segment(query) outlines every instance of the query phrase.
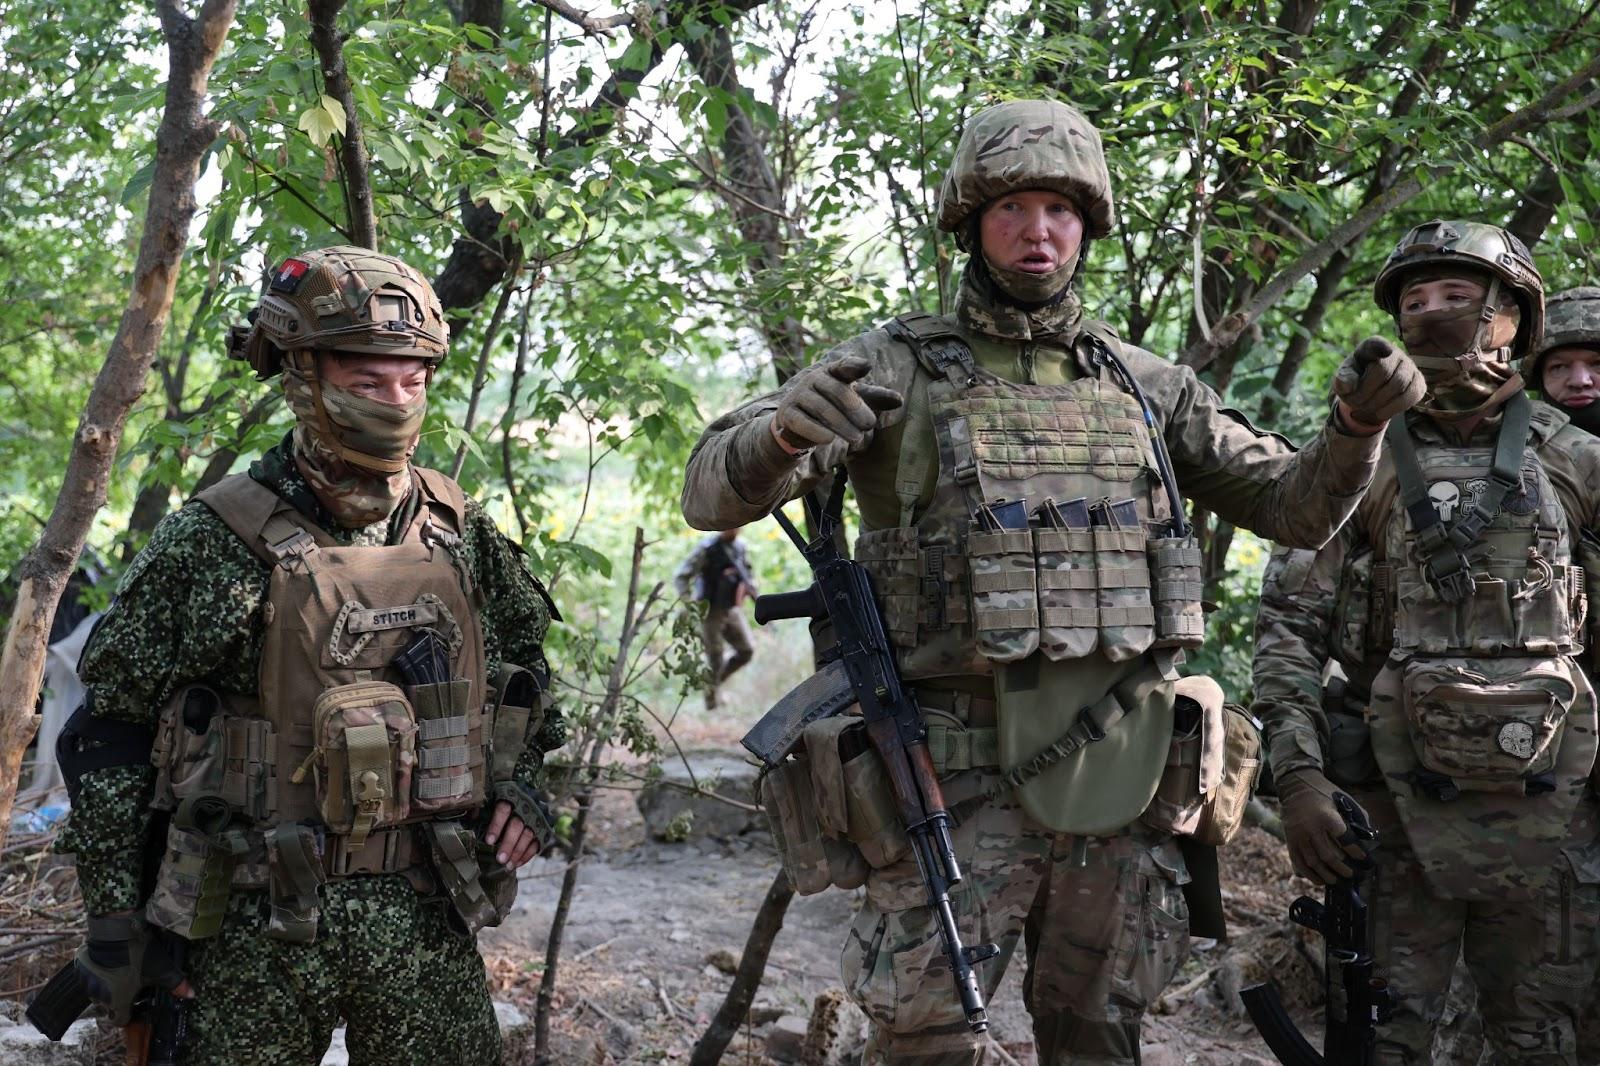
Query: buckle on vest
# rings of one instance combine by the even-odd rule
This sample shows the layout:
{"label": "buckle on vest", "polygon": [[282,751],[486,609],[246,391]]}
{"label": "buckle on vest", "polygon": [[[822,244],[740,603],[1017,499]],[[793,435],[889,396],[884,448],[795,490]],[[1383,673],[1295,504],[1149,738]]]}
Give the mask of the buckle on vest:
{"label": "buckle on vest", "polygon": [[269,544],[267,548],[279,565],[287,565],[316,551],[317,547],[314,537],[302,528],[296,528],[295,532],[277,543]]}
{"label": "buckle on vest", "polygon": [[435,523],[430,514],[424,521],[420,534],[420,538],[424,544],[430,547],[441,546],[453,554],[460,548],[462,541],[459,535]]}
{"label": "buckle on vest", "polygon": [[1475,582],[1468,560],[1458,551],[1445,551],[1436,554],[1426,562],[1423,568],[1425,578],[1442,600],[1451,603],[1460,603],[1471,597],[1475,589]]}
{"label": "buckle on vest", "polygon": [[1088,742],[1098,742],[1105,739],[1106,734],[1103,729],[1091,714],[1089,708],[1083,708],[1078,718],[1078,722],[1086,731],[1088,738]]}
{"label": "buckle on vest", "polygon": [[1449,803],[1460,797],[1460,789],[1449,776],[1425,769],[1419,768],[1410,775],[1413,784],[1436,801]]}
{"label": "buckle on vest", "polygon": [[1524,794],[1531,797],[1550,793],[1556,790],[1556,783],[1553,771],[1546,771],[1540,774],[1530,775],[1524,778]]}

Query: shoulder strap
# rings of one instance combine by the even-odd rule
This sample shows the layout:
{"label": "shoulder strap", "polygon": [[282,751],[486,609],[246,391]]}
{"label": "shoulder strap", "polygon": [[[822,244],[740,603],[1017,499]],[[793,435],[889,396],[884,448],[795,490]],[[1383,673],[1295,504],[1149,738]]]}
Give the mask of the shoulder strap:
{"label": "shoulder strap", "polygon": [[291,558],[304,558],[315,550],[321,540],[333,543],[325,534],[320,537],[314,523],[307,522],[280,496],[245,473],[228,476],[192,497],[208,507],[260,558],[269,565],[276,566]]}
{"label": "shoulder strap", "polygon": [[976,373],[976,363],[970,347],[943,318],[919,311],[897,316],[882,327],[893,339],[909,346],[922,364],[937,378],[946,379],[958,387],[966,385]]}
{"label": "shoulder strap", "polygon": [[414,467],[425,496],[425,503],[437,521],[442,520],[450,530],[458,535],[464,534],[466,518],[466,499],[464,491],[452,478],[441,472],[430,468]]}
{"label": "shoulder strap", "polygon": [[1467,553],[1480,539],[1485,528],[1500,514],[1506,497],[1520,483],[1522,460],[1529,439],[1533,410],[1526,392],[1516,392],[1507,402],[1497,437],[1487,486],[1472,507],[1447,528],[1431,500],[1413,439],[1402,417],[1391,420],[1386,435],[1393,457],[1401,498],[1425,560],[1424,576],[1439,595],[1448,602],[1460,602],[1471,595],[1474,585]]}
{"label": "shoulder strap", "polygon": [[[944,319],[922,312],[910,312],[891,320],[882,327],[890,337],[910,348],[920,363],[935,380],[957,389],[966,387],[976,375],[976,362],[970,347]],[[896,471],[895,490],[900,509],[899,525],[912,525],[917,505],[928,489],[928,470],[937,465],[937,444],[928,410],[926,386],[914,382],[907,398]]]}

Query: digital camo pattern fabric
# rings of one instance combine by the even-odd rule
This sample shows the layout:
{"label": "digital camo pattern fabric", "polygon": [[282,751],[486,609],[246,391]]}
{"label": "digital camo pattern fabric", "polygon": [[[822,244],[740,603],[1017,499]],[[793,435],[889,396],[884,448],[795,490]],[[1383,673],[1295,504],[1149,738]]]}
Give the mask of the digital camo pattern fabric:
{"label": "digital camo pattern fabric", "polygon": [[[181,685],[201,680],[224,694],[254,694],[258,681],[263,625],[261,615],[269,573],[265,564],[204,505],[190,504],[163,520],[123,578],[115,601],[86,649],[81,667],[97,713],[154,728],[167,695]],[[155,769],[124,767],[86,773],[71,820],[57,843],[58,850],[78,854],[80,884],[89,913],[104,913],[136,907]],[[464,545],[470,571],[485,597],[483,626],[490,671],[503,660],[533,668],[544,664],[542,641],[551,619],[542,591],[527,570],[521,551],[503,537],[483,510],[469,500]],[[357,533],[341,529],[318,504],[293,464],[288,438],[252,467],[252,474],[342,541],[352,543]],[[518,777],[536,786],[544,752],[561,746],[566,736],[560,714],[552,712],[518,767]],[[403,530],[416,512],[409,502],[391,516],[389,531]]]}
{"label": "digital camo pattern fabric", "polygon": [[[952,896],[964,943],[997,943],[1002,954],[979,968],[985,996],[991,998],[1019,945],[1029,962],[1023,997],[1033,1017],[1040,1064],[1110,1066],[1137,1063],[1139,1020],[1188,955],[1187,909],[1181,886],[1188,876],[1173,838],[1137,825],[1111,837],[1084,840],[1081,854],[1074,855],[1075,837],[1045,831],[1009,799],[991,802],[956,828],[955,845],[966,879]],[[864,1063],[927,1066],[961,1066],[1004,1062],[968,1028],[914,860],[908,858],[869,874],[865,901],[848,934],[841,959],[846,986],[874,1024]],[[967,773],[945,784],[952,804],[995,783],[994,773]]]}
{"label": "digital camo pattern fabric", "polygon": [[473,939],[451,929],[444,906],[417,894],[403,876],[391,875],[343,879],[321,886],[321,933],[313,944],[295,944],[265,936],[269,913],[264,893],[236,893],[219,936],[192,944],[185,969],[198,994],[191,1022],[195,1041],[183,1060],[193,1066],[309,1066],[319,1062],[340,1019],[347,1020],[346,1042],[353,1062],[387,1066],[491,1066],[501,1061],[500,1038],[483,966]]}

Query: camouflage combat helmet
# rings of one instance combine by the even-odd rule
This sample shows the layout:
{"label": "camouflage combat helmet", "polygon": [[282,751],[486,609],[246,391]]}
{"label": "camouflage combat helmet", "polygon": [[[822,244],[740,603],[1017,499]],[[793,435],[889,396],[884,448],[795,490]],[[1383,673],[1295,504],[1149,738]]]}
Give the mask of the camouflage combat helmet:
{"label": "camouflage combat helmet", "polygon": [[1021,99],[993,106],[975,115],[966,126],[940,190],[938,227],[964,241],[967,221],[982,206],[997,197],[1028,189],[1044,189],[1065,195],[1080,207],[1087,239],[1108,236],[1115,222],[1110,180],[1099,133],[1079,110],[1057,101]]}
{"label": "camouflage combat helmet", "polygon": [[281,371],[284,352],[309,349],[414,357],[437,362],[445,356],[449,333],[440,303],[429,282],[415,269],[396,258],[356,246],[335,246],[288,258],[274,270],[259,306],[251,313],[251,326],[235,326],[229,337],[230,353],[247,361],[262,379]]}
{"label": "camouflage combat helmet", "polygon": [[1379,307],[1398,320],[1400,297],[1405,281],[1424,267],[1483,273],[1489,275],[1492,293],[1502,286],[1509,288],[1521,311],[1520,324],[1511,348],[1514,354],[1535,351],[1543,334],[1544,302],[1542,279],[1528,249],[1517,237],[1502,228],[1478,222],[1435,220],[1410,229],[1391,253],[1374,283],[1374,298]]}
{"label": "camouflage combat helmet", "polygon": [[1557,349],[1572,347],[1585,347],[1600,351],[1600,287],[1588,286],[1564,291],[1551,297],[1546,308],[1543,338],[1523,360],[1523,378],[1534,388],[1540,388],[1540,364],[1546,354]]}

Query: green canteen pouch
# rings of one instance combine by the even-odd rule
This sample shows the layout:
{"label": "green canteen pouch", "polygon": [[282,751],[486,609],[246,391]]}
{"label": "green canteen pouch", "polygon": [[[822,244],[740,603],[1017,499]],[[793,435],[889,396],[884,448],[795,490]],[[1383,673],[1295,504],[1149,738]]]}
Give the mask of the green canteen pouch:
{"label": "green canteen pouch", "polygon": [[883,763],[866,738],[864,724],[859,716],[842,714],[811,724],[804,733],[819,825],[823,835],[852,844],[868,867],[876,869],[891,865],[908,855],[910,849]]}
{"label": "green canteen pouch", "polygon": [[1037,528],[1032,531],[1036,552],[1041,651],[1045,656],[1056,661],[1081,658],[1092,653],[1099,643],[1099,616],[1094,541],[1092,531],[1057,528]]}
{"label": "green canteen pouch", "polygon": [[[316,748],[307,761],[315,771],[316,793],[322,819],[331,833],[346,837],[350,850],[362,846],[373,829],[402,823],[410,813],[412,778],[418,729],[410,702],[397,686],[383,681],[364,681],[326,689],[313,706],[313,726]],[[297,781],[303,778],[304,766],[293,777]]]}
{"label": "green canteen pouch", "polygon": [[1175,683],[1173,729],[1165,764],[1153,798],[1141,817],[1144,824],[1161,831],[1179,835],[1192,835],[1199,824],[1206,801],[1223,776],[1224,738],[1222,689],[1210,677],[1198,676],[1179,678]]}
{"label": "green canteen pouch", "polygon": [[1146,548],[1146,535],[1143,528],[1096,527],[1091,530],[1094,546],[1101,649],[1112,662],[1127,661],[1149,649],[1155,639],[1155,612],[1152,604],[1151,573]]}
{"label": "green canteen pouch", "polygon": [[981,531],[976,529],[968,533],[967,553],[972,604],[972,619],[977,650],[987,659],[998,662],[1011,662],[1025,658],[1040,648],[1039,607],[1032,530]]}
{"label": "green canteen pouch", "polygon": [[471,704],[471,683],[463,678],[449,681],[408,687],[407,693],[416,718],[415,760],[409,796],[412,813],[431,815],[466,811],[480,806],[484,798],[480,774],[474,774],[474,769],[481,769],[485,756],[480,742],[481,728],[472,728],[481,719]]}
{"label": "green canteen pouch", "polygon": [[1247,805],[1256,788],[1262,766],[1260,729],[1255,720],[1246,709],[1236,704],[1226,703],[1221,706],[1222,754],[1216,780],[1207,787],[1206,795],[1193,836],[1203,844],[1222,846],[1232,842],[1242,826]]}
{"label": "green canteen pouch", "polygon": [[[442,892],[452,906],[468,934],[473,934],[483,927],[498,924],[502,917],[483,883],[479,849],[480,839],[470,828],[458,821],[433,820],[422,824],[422,828]],[[495,885],[497,893],[504,893],[504,885]]]}
{"label": "green canteen pouch", "polygon": [[1406,663],[1401,681],[1407,724],[1422,767],[1452,779],[1460,789],[1523,794],[1525,779],[1553,770],[1564,722],[1579,692],[1566,658],[1517,659],[1416,658]]}
{"label": "green canteen pouch", "polygon": [[326,879],[323,863],[321,840],[315,827],[297,823],[283,823],[266,830],[270,916],[265,934],[268,938],[295,943],[312,943],[318,930],[320,904],[319,888]]}
{"label": "green canteen pouch", "polygon": [[1155,636],[1154,647],[1200,648],[1204,639],[1204,616],[1201,605],[1203,588],[1201,551],[1196,536],[1152,538],[1146,543],[1148,564],[1152,580]]}
{"label": "green canteen pouch", "polygon": [[818,820],[811,770],[807,760],[800,756],[792,756],[762,774],[758,787],[761,805],[765,811],[786,874],[798,894],[810,895],[835,885],[852,888],[865,883],[867,867],[859,852],[845,841],[825,835]]}
{"label": "green canteen pouch", "polygon": [[264,719],[223,714],[221,698],[208,686],[192,685],[177,689],[164,708],[151,758],[158,774],[152,805],[158,809],[174,810],[186,799],[197,796],[220,797],[236,811],[255,821],[265,817],[276,805],[274,764],[275,746],[271,724]]}

